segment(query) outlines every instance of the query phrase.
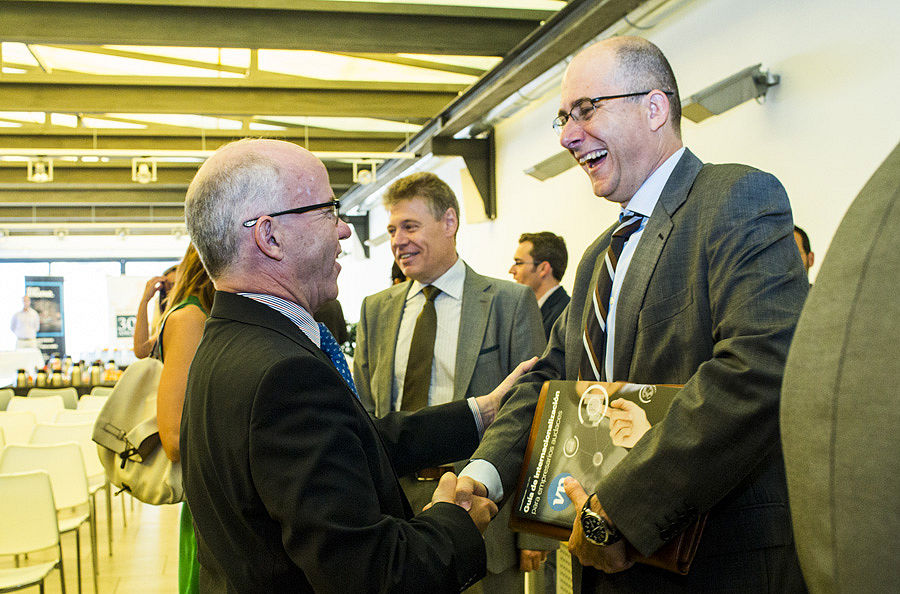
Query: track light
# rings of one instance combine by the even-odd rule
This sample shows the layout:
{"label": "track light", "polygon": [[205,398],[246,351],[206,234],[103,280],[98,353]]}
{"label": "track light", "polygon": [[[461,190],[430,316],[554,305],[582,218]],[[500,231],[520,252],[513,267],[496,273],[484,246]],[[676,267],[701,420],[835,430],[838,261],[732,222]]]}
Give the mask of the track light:
{"label": "track light", "polygon": [[682,102],[682,113],[685,118],[695,122],[699,122],[712,116],[720,114],[751,99],[757,99],[760,103],[764,99],[769,88],[780,83],[780,76],[762,69],[760,63],[747,68],[700,91]]}
{"label": "track light", "polygon": [[146,184],[157,181],[157,164],[156,159],[132,158],[132,181],[142,184]]}
{"label": "track light", "polygon": [[36,183],[46,183],[53,180],[53,160],[45,158],[29,158],[28,163],[27,180]]}

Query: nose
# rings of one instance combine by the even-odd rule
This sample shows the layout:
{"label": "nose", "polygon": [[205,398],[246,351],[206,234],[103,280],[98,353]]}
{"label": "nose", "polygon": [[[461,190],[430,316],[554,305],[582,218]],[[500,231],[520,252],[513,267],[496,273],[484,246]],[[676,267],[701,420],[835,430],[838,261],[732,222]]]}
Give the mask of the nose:
{"label": "nose", "polygon": [[510,268],[508,272],[515,277],[516,267],[516,266],[514,263]]}
{"label": "nose", "polygon": [[570,116],[563,127],[559,137],[560,145],[568,150],[574,150],[583,138],[584,132],[581,126]]}
{"label": "nose", "polygon": [[340,240],[346,239],[351,236],[351,231],[348,224],[344,220],[339,220],[338,227],[338,236]]}
{"label": "nose", "polygon": [[390,244],[393,250],[405,244],[406,240],[404,233],[400,229],[396,229],[390,237]]}

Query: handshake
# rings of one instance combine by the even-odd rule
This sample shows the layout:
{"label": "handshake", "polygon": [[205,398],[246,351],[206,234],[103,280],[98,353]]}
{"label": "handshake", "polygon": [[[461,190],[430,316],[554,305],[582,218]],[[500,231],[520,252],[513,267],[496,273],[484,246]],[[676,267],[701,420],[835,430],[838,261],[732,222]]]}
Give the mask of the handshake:
{"label": "handshake", "polygon": [[443,502],[458,505],[467,511],[481,533],[483,533],[491,520],[498,512],[498,507],[494,502],[487,498],[487,489],[480,483],[469,477],[458,478],[454,473],[446,473],[442,476],[429,504],[425,508],[426,510],[436,503]]}

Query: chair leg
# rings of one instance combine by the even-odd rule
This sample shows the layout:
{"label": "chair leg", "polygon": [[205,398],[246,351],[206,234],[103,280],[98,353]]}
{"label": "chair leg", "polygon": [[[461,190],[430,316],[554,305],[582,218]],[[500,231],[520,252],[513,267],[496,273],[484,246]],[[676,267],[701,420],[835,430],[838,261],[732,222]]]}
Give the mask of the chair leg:
{"label": "chair leg", "polygon": [[[123,527],[127,527],[126,509],[125,500],[125,493],[123,492],[120,496],[122,507],[123,523]],[[133,509],[133,502],[132,504],[132,511]]]}
{"label": "chair leg", "polygon": [[81,559],[80,536],[80,527],[76,527],[74,531],[76,539],[76,567],[78,591],[79,594],[82,594],[82,582]]}
{"label": "chair leg", "polygon": [[93,577],[94,594],[98,594],[98,561],[97,540],[96,517],[93,507],[90,511],[89,521],[90,526],[91,554]]}
{"label": "chair leg", "polygon": [[109,556],[113,556],[113,533],[112,512],[111,483],[107,480],[105,485],[106,503],[107,524],[108,540],[108,552]]}
{"label": "chair leg", "polygon": [[64,574],[62,548],[61,543],[58,543],[58,547],[59,559],[58,567],[61,583],[61,594],[66,594],[66,587]]}

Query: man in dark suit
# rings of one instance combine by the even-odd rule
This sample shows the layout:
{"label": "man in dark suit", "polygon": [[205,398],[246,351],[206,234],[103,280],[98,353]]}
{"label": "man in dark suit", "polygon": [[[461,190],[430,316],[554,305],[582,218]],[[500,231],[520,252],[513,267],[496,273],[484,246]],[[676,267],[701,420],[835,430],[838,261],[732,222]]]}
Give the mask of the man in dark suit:
{"label": "man in dark suit", "polygon": [[462,401],[412,415],[400,413],[374,423],[356,397],[346,363],[326,326],[315,323],[310,312],[337,295],[339,240],[350,236],[349,228],[340,219],[324,165],[309,152],[291,143],[269,140],[243,140],[219,149],[200,169],[188,189],[185,205],[188,230],[218,291],[189,375],[181,431],[183,477],[197,532],[201,590],[209,592],[414,592],[458,592],[479,578],[486,568],[481,534],[496,506],[479,499],[467,511],[451,502],[455,475],[443,477],[429,508],[414,517],[394,474],[453,459],[478,442],[475,415],[485,398]]}
{"label": "man in dark suit", "polygon": [[560,283],[567,266],[568,256],[564,238],[548,231],[534,233],[524,233],[519,238],[519,243],[514,255],[514,262],[509,271],[517,283],[529,286],[534,293],[541,311],[543,328],[548,339],[553,325],[570,301],[570,297]]}
{"label": "man in dark suit", "polygon": [[[364,299],[357,329],[357,346],[354,358],[354,375],[363,403],[377,418],[396,410],[415,410],[419,407],[455,401],[490,390],[521,361],[540,354],[546,343],[535,298],[525,286],[476,274],[456,253],[456,236],[459,226],[459,205],[451,188],[433,173],[418,173],[395,181],[385,193],[385,205],[389,212],[388,231],[394,256],[408,280]],[[537,569],[546,555],[541,549],[553,548],[555,543],[525,535],[520,539],[506,528],[509,510],[505,507],[485,534],[489,573],[480,585],[486,593],[520,593],[524,586],[523,571]],[[435,486],[434,479],[451,467],[425,469],[416,476],[402,477],[401,483],[414,508],[429,501]],[[408,392],[411,365],[416,366],[418,355],[427,355],[421,377],[422,399],[415,403]],[[436,326],[426,347],[418,343],[417,329],[430,304]],[[429,302],[428,292],[438,289]]]}
{"label": "man in dark suit", "polygon": [[[596,195],[622,205],[622,222],[601,233],[579,264],[570,305],[554,327],[547,350],[531,372],[521,378],[458,483],[460,501],[472,492],[498,497],[514,490],[540,386],[544,380],[577,378],[685,385],[673,402],[664,420],[653,426],[598,485],[585,485],[591,496],[574,480],[566,481],[566,492],[578,511],[569,547],[585,567],[582,590],[604,592],[791,592],[804,590],[793,544],[778,426],[779,391],[788,347],[808,286],[793,239],[791,209],[781,184],[771,175],[740,165],[705,165],[681,145],[679,92],[669,64],[656,46],[641,38],[616,37],[591,46],[571,60],[563,81],[559,114],[554,123],[562,142],[589,177]],[[636,564],[626,554],[626,540],[644,555],[652,554],[702,513],[711,512],[690,573],[686,577]]]}

